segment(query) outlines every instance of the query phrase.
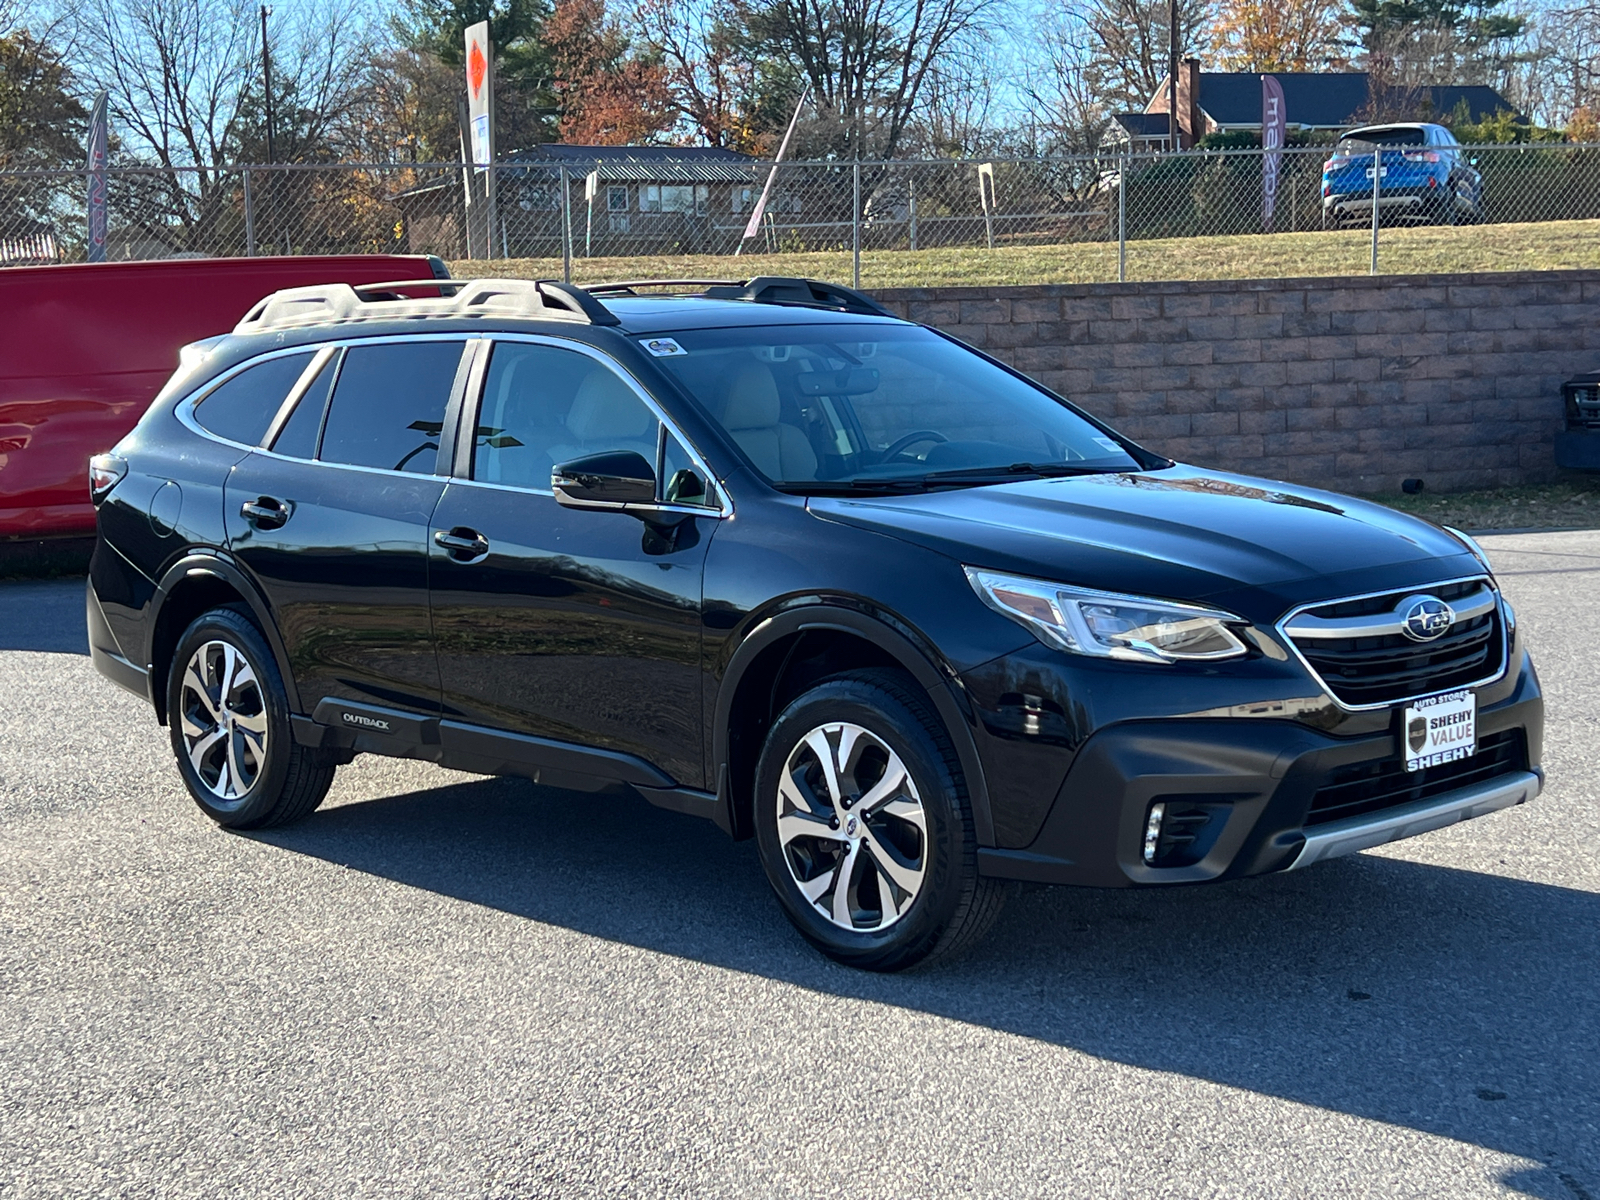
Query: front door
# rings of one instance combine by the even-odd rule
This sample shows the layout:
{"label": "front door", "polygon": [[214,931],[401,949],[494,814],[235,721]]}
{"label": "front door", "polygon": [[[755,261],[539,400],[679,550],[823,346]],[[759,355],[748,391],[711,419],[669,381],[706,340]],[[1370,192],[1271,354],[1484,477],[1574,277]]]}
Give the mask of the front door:
{"label": "front door", "polygon": [[437,714],[439,683],[428,609],[428,524],[446,485],[437,463],[438,438],[463,356],[464,338],[428,339],[356,344],[329,358],[321,376],[306,390],[267,451],[257,451],[238,464],[228,482],[225,502],[230,548],[257,578],[274,610],[304,707],[310,713],[325,698]]}
{"label": "front door", "polygon": [[681,471],[704,474],[669,430],[663,440],[660,420],[638,390],[605,360],[587,351],[543,342],[505,340],[493,346],[475,422],[470,478],[451,480],[433,516],[432,615],[447,719],[637,756],[686,786],[703,787],[700,611],[704,558],[716,521],[715,496],[680,488],[706,516],[687,516],[669,537],[624,512],[571,511],[558,505],[549,487],[552,465],[604,451],[637,450],[670,480]]}

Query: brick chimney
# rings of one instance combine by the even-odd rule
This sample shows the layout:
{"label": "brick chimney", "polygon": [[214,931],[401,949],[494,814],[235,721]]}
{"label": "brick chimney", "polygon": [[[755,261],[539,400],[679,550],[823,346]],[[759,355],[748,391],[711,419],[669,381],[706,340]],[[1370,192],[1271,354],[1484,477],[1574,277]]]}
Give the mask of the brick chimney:
{"label": "brick chimney", "polygon": [[1178,120],[1181,148],[1192,148],[1206,132],[1205,119],[1200,106],[1200,59],[1193,57],[1183,59],[1178,82]]}

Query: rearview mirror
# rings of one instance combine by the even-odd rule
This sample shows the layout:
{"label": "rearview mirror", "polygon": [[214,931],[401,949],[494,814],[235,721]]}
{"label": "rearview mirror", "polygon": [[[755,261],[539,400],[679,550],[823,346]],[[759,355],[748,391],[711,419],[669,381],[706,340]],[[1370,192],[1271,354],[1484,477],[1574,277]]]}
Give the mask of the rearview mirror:
{"label": "rearview mirror", "polygon": [[552,489],[558,504],[568,508],[618,510],[639,506],[654,506],[656,483],[653,469],[643,456],[633,451],[615,451],[588,456],[555,466],[552,472]]}
{"label": "rearview mirror", "polygon": [[795,376],[797,390],[806,397],[828,396],[851,396],[871,393],[879,387],[879,372],[876,368],[854,367],[830,371],[818,371],[802,372]]}

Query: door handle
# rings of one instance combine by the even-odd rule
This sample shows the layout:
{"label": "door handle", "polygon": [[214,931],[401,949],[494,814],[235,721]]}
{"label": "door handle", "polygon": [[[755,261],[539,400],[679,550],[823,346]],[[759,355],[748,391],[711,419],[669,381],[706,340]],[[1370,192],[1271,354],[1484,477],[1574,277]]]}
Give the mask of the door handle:
{"label": "door handle", "polygon": [[288,521],[292,508],[284,502],[272,497],[262,496],[253,501],[247,501],[241,505],[240,515],[259,529],[279,529]]}
{"label": "door handle", "polygon": [[473,562],[485,557],[489,550],[489,542],[482,534],[475,530],[463,527],[455,527],[448,531],[439,530],[434,533],[434,541],[458,562]]}

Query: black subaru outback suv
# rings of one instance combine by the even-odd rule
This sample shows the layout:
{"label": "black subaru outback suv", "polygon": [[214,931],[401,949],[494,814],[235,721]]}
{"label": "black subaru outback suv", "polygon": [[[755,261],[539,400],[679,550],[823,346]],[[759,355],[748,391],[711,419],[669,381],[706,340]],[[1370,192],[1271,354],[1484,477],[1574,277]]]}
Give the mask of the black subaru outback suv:
{"label": "black subaru outback suv", "polygon": [[767,278],[732,284],[573,286],[493,280],[300,289],[267,297],[229,335],[196,344],[130,436],[90,464],[99,531],[87,599],[93,658],[102,673],[153,702],[191,795],[215,822],[249,830],[305,817],[356,752],[412,757],[586,792],[623,788],[755,842],[785,914],[823,953],[864,968],[893,969],[961,948],[984,930],[1012,880],[1103,886],[1184,884],[1290,870],[1532,799],[1541,789],[1542,694],[1515,622],[1482,553],[1467,536],[1356,499],[1179,465],[1145,450],[1020,374],[943,334],[896,319],[863,295],[813,281]]}

